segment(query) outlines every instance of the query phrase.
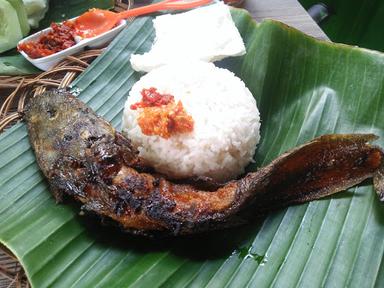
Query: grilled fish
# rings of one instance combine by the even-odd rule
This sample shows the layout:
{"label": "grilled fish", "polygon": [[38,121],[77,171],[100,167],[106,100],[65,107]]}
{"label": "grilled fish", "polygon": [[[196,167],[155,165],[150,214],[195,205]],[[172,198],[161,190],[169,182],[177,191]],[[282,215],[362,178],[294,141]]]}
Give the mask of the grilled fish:
{"label": "grilled fish", "polygon": [[[344,190],[380,173],[383,161],[383,150],[367,143],[377,138],[373,134],[328,135],[322,136],[283,154],[268,165],[239,179],[222,184],[203,178],[197,179],[173,180],[157,173],[142,160],[130,141],[78,99],[67,92],[60,90],[52,90],[37,96],[29,101],[24,116],[27,123],[30,140],[38,163],[46,178],[57,201],[61,201],[64,196],[69,196],[82,203],[82,210],[91,212],[111,220],[125,230],[137,234],[148,235],[159,234],[182,235],[223,228],[245,223],[250,215],[259,215],[284,206],[317,199]],[[383,183],[378,176],[376,183]]]}

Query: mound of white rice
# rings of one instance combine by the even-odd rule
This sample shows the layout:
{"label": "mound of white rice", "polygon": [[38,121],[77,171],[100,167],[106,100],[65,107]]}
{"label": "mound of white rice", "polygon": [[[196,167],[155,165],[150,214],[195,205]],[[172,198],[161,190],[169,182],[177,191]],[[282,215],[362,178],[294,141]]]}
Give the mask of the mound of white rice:
{"label": "mound of white rice", "polygon": [[[132,140],[133,144],[138,148],[141,157],[145,159],[158,171],[174,177],[208,176],[220,181],[232,179],[243,172],[245,167],[252,159],[259,137],[260,119],[255,99],[243,82],[230,71],[215,66],[211,63],[198,62],[165,65],[155,69],[145,75],[132,87],[125,105],[123,120],[123,133]],[[181,101],[187,113],[194,118],[194,130],[190,133],[173,135],[168,140],[158,136],[145,136],[137,122],[137,118],[141,109],[131,110],[129,105],[142,101],[141,89],[154,87],[161,93],[173,94],[176,102]]]}

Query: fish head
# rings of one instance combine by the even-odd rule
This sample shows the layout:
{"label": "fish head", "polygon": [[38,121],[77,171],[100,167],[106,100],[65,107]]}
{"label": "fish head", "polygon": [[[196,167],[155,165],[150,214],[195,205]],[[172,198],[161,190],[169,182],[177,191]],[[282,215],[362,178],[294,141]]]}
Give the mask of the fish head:
{"label": "fish head", "polygon": [[90,146],[96,142],[101,142],[99,146],[102,147],[102,142],[106,143],[113,142],[115,137],[115,129],[107,122],[93,113],[91,109],[84,105],[68,92],[61,90],[51,90],[38,95],[30,100],[26,107],[24,117],[27,123],[30,137],[30,141],[35,152],[38,163],[45,175],[48,176],[59,159],[68,158],[80,161],[86,157],[85,153]]}

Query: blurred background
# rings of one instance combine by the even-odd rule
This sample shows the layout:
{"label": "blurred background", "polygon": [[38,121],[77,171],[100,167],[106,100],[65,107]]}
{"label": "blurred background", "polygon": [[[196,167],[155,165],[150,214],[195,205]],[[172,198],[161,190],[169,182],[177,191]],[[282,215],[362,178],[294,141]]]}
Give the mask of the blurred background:
{"label": "blurred background", "polygon": [[298,0],[301,4],[319,24],[330,39],[335,42],[340,42],[380,51],[384,51],[384,0],[325,0],[321,1],[311,0]]}

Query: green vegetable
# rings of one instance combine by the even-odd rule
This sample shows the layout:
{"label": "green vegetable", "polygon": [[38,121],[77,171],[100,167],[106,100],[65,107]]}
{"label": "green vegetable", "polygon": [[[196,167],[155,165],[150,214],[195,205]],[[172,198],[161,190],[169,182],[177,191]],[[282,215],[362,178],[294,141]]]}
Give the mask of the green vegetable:
{"label": "green vegetable", "polygon": [[23,37],[18,18],[17,12],[10,3],[5,0],[0,0],[0,53],[8,50],[15,47],[17,44]]}
{"label": "green vegetable", "polygon": [[[70,205],[57,205],[38,167],[29,143],[25,124],[21,123],[0,135],[0,241],[12,250],[21,261],[34,287],[261,287],[384,287],[384,208],[378,201],[370,181],[339,195],[273,212],[266,218],[244,227],[193,238],[147,240],[130,236],[102,226],[98,222],[78,215],[78,208]],[[375,133],[381,137],[377,144],[384,147],[384,55],[347,46],[318,41],[280,23],[271,20],[256,24],[244,10],[233,10],[233,17],[246,44],[247,52],[245,56],[228,59],[220,64],[230,69],[244,81],[257,100],[262,119],[261,142],[257,150],[255,168],[269,162],[284,151],[319,135],[329,133]],[[129,62],[130,53],[142,53],[150,49],[154,35],[151,18],[140,17],[130,24],[76,81],[74,85],[81,92],[79,97],[119,129],[121,122],[122,110],[129,90],[141,75],[132,71]]]}
{"label": "green vegetable", "polygon": [[28,17],[28,21],[30,25],[34,28],[38,28],[40,20],[42,20],[48,10],[48,0],[23,0],[23,1],[26,11]]}
{"label": "green vegetable", "polygon": [[30,29],[30,27],[28,23],[28,20],[25,7],[22,0],[7,0],[13,7],[16,11],[17,13],[20,26],[23,36],[25,36],[29,33]]}

